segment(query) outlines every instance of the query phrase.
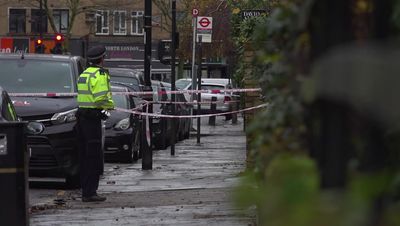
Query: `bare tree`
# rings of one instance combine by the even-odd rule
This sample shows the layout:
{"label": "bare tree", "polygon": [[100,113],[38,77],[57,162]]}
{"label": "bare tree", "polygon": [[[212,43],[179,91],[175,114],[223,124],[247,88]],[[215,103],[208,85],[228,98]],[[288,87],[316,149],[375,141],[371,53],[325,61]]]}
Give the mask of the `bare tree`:
{"label": "bare tree", "polygon": [[[178,12],[177,25],[180,36],[180,40],[179,49],[177,53],[181,60],[191,60],[192,24],[192,9],[196,8],[200,11],[200,16],[208,16],[213,17],[213,42],[205,47],[205,57],[221,57],[230,55],[230,51],[232,50],[232,43],[230,39],[230,10],[226,0],[178,0],[177,2]],[[171,32],[171,0],[153,0],[153,2],[159,10],[163,19],[162,28],[166,31]]]}

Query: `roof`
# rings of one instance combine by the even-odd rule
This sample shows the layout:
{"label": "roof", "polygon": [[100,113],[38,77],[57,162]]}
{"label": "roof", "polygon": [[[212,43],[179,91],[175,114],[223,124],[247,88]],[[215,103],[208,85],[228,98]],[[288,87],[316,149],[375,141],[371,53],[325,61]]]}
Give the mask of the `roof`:
{"label": "roof", "polygon": [[114,84],[112,84],[111,87],[111,91],[114,92],[127,92],[129,91],[128,88],[122,85]]}
{"label": "roof", "polygon": [[23,55],[24,59],[30,59],[49,60],[53,60],[57,61],[62,60],[70,60],[76,58],[76,59],[81,57],[77,56],[66,55],[50,54],[16,54],[4,53],[0,53],[0,58],[13,59],[18,58],[22,58]]}
{"label": "roof", "polygon": [[126,68],[108,68],[110,76],[113,77],[113,76],[120,77],[130,77],[135,78],[139,80],[140,84],[144,84],[144,73],[138,70]]}

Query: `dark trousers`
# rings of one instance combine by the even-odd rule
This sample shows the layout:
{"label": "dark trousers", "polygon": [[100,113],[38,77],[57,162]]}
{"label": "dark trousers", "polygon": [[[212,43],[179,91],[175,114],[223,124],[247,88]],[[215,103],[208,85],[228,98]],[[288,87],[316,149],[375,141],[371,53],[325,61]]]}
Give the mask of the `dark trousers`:
{"label": "dark trousers", "polygon": [[102,127],[101,119],[90,114],[85,111],[78,111],[78,139],[80,159],[81,180],[82,192],[82,197],[89,197],[95,195],[98,188],[100,175],[103,173],[103,158],[102,141],[101,143],[102,135]]}

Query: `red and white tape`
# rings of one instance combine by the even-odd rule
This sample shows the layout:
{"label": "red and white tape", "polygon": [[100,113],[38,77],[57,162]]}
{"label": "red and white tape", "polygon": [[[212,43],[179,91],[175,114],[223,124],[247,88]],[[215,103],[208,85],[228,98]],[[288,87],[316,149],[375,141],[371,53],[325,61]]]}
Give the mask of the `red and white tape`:
{"label": "red and white tape", "polygon": [[[248,89],[233,89],[211,90],[185,90],[169,91],[165,91],[157,92],[159,91],[133,92],[112,92],[114,96],[115,95],[127,95],[140,96],[144,95],[163,94],[183,94],[187,93],[189,94],[208,93],[212,93],[216,94],[221,93],[221,94],[226,93],[233,93],[254,92],[260,92],[262,88],[250,88]],[[66,96],[68,97],[73,96],[77,96],[77,93],[54,93],[50,92],[48,93],[9,93],[10,96],[17,97],[62,97]]]}
{"label": "red and white tape", "polygon": [[207,101],[195,102],[197,101],[189,102],[181,102],[163,101],[150,101],[147,103],[156,104],[177,104],[188,105],[205,104],[219,104],[234,103],[238,103],[241,101]]}
{"label": "red and white tape", "polygon": [[[212,114],[191,115],[166,115],[153,113],[141,112],[137,111],[133,109],[129,110],[130,109],[116,108],[115,109],[115,110],[123,112],[131,113],[148,117],[167,118],[195,118],[204,117],[219,116],[231,114],[240,113],[257,109],[261,108],[266,107],[269,105],[267,104],[262,104],[260,105],[248,108],[235,111],[218,113]],[[139,108],[134,108],[137,109]]]}

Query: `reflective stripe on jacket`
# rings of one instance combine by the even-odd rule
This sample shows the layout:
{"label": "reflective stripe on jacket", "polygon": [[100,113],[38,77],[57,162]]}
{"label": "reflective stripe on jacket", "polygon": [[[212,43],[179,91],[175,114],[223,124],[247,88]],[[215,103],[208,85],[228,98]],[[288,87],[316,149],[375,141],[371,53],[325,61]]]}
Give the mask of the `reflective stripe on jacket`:
{"label": "reflective stripe on jacket", "polygon": [[79,76],[77,84],[78,94],[77,99],[79,108],[86,108],[109,109],[114,109],[114,103],[111,94],[109,80],[110,82],[109,74],[101,69],[97,67],[89,67]]}

